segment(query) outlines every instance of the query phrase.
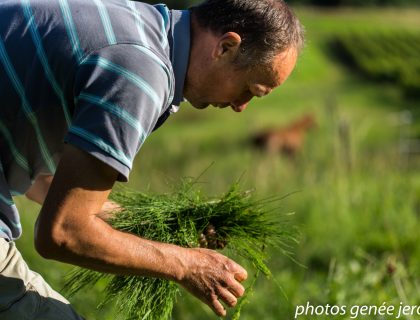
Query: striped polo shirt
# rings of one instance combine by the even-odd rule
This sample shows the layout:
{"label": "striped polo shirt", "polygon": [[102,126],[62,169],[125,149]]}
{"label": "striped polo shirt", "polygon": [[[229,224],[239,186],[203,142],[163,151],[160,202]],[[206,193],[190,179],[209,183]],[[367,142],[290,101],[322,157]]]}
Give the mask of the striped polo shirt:
{"label": "striped polo shirt", "polygon": [[21,229],[18,212],[12,200],[12,195],[25,193],[39,174],[54,174],[65,142],[75,145],[119,171],[119,181],[127,181],[134,157],[148,135],[165,121],[169,114],[175,111],[183,99],[182,93],[188,63],[190,39],[190,19],[188,11],[169,10],[163,5],[152,5],[126,0],[0,0],[0,237],[12,240],[20,237]]}

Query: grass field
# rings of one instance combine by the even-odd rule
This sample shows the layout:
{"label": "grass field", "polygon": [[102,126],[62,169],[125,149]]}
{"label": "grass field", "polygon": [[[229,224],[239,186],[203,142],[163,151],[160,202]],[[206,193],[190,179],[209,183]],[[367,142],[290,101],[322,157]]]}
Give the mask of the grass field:
{"label": "grass field", "polygon": [[[328,41],[333,37],[351,30],[411,29],[420,31],[420,10],[380,9],[325,11],[298,7],[297,12],[307,29],[307,46],[292,77],[280,88],[268,97],[255,100],[244,113],[239,114],[226,110],[211,109],[204,111],[197,111],[186,105],[159,130],[150,137],[138,155],[129,186],[143,191],[164,192],[170,190],[170,183],[186,176],[196,177],[208,168],[201,179],[203,191],[216,195],[226,191],[231,183],[242,177],[243,188],[254,188],[260,197],[289,195],[282,201],[279,214],[294,213],[292,223],[300,229],[300,242],[295,249],[295,262],[272,251],[270,265],[274,274],[273,279],[259,279],[250,302],[242,311],[243,319],[294,319],[296,306],[309,304],[314,306],[339,305],[349,308],[354,305],[371,305],[393,304],[420,305],[419,263],[420,255],[419,237],[420,191],[420,155],[409,156],[399,152],[402,132],[400,117],[403,110],[411,110],[415,113],[419,101],[406,100],[398,89],[386,83],[373,83],[363,79],[335,61],[328,50]],[[249,138],[258,129],[287,123],[305,113],[314,113],[319,126],[307,136],[304,150],[294,162],[276,155],[267,155],[256,151],[249,146]],[[41,273],[57,289],[62,288],[64,275],[70,266],[43,260],[33,250],[32,235],[33,224],[39,208],[18,197],[17,202],[23,219],[24,235],[17,243],[32,268]],[[89,319],[118,319],[110,306],[96,310],[102,283],[88,292],[84,292],[71,299],[76,308]],[[181,295],[173,319],[216,319],[208,308],[186,295]],[[342,316],[337,315],[299,316],[298,319],[349,319],[350,313]],[[383,316],[368,314],[357,317],[361,319],[396,319],[395,315]],[[343,125],[348,128],[349,139],[340,138],[338,127]],[[420,316],[404,315],[399,319],[416,319]]]}

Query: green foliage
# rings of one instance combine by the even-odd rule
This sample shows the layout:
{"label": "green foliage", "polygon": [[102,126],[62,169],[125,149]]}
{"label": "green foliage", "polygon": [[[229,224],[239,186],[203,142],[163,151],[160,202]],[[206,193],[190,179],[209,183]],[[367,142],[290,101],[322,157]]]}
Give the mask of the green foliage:
{"label": "green foliage", "polygon": [[293,4],[308,4],[318,6],[329,6],[327,7],[336,6],[349,6],[355,7],[378,6],[393,6],[397,7],[406,6],[418,6],[419,4],[417,0],[289,0],[286,2]]}
{"label": "green foliage", "polygon": [[370,33],[364,32],[354,32],[340,36],[335,39],[335,45],[337,50],[342,57],[347,60],[361,72],[372,79],[390,81],[395,83],[402,87],[411,96],[420,94],[420,61],[417,54],[420,50],[420,33],[404,32],[393,32],[374,32]]}
{"label": "green foliage", "polygon": [[[291,244],[296,241],[290,228],[284,223],[276,210],[267,211],[267,205],[277,199],[257,200],[250,196],[250,192],[240,192],[238,184],[234,184],[228,192],[218,199],[205,198],[192,180],[185,180],[172,194],[152,195],[127,190],[112,193],[110,198],[122,207],[121,211],[115,212],[110,224],[118,230],[138,235],[147,239],[189,247],[198,247],[200,234],[210,225],[214,226],[219,240],[228,242],[226,249],[233,255],[240,256],[251,263],[255,269],[267,276],[272,275],[266,264],[265,246],[280,249],[285,255],[290,255]],[[106,289],[107,296],[104,305],[116,298],[119,312],[127,319],[140,319],[161,320],[170,318],[174,302],[179,291],[176,284],[167,280],[132,276],[113,276],[78,268],[70,274],[66,290],[72,295],[84,288],[93,285],[101,279],[110,279]],[[239,318],[242,302],[238,305],[235,318]]]}

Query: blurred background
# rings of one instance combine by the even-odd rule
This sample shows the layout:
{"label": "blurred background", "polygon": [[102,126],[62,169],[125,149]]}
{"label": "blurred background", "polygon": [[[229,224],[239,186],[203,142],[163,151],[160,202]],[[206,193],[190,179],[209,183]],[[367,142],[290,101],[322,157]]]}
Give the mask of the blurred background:
{"label": "blurred background", "polygon": [[[211,165],[201,178],[203,191],[218,196],[240,177],[244,189],[255,188],[257,197],[286,196],[281,202],[278,216],[293,212],[291,224],[300,230],[300,242],[294,249],[294,260],[270,251],[271,279],[259,278],[249,304],[243,308],[242,319],[293,319],[296,305],[357,305],[420,304],[420,241],[420,7],[420,0],[296,0],[289,2],[305,26],[307,43],[294,72],[287,82],[269,96],[253,101],[245,112],[237,114],[227,109],[196,110],[186,104],[159,130],[149,137],[136,159],[129,186],[142,191],[161,193],[170,191],[171,183],[187,176],[196,177]],[[63,285],[63,278],[71,266],[41,259],[33,248],[33,226],[39,208],[23,198],[16,198],[23,219],[24,235],[17,243],[32,268],[40,273],[59,291]],[[119,319],[111,304],[97,310],[104,284],[100,283],[95,287],[80,293],[71,300],[79,311],[89,319]],[[216,319],[209,308],[185,294],[179,297],[172,319]],[[169,8],[186,8],[194,1],[167,1]],[[302,315],[299,319],[314,319]],[[317,319],[332,319],[318,315]],[[373,315],[365,319],[380,319]]]}

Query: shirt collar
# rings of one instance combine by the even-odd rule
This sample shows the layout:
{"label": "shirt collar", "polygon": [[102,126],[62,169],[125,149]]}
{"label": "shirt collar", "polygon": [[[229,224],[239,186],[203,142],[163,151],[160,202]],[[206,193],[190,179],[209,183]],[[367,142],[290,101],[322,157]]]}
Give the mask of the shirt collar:
{"label": "shirt collar", "polygon": [[175,83],[174,98],[171,104],[177,106],[183,101],[184,101],[183,94],[184,85],[187,71],[190,51],[190,12],[187,10],[171,10],[171,30],[170,32],[171,60],[175,77]]}

